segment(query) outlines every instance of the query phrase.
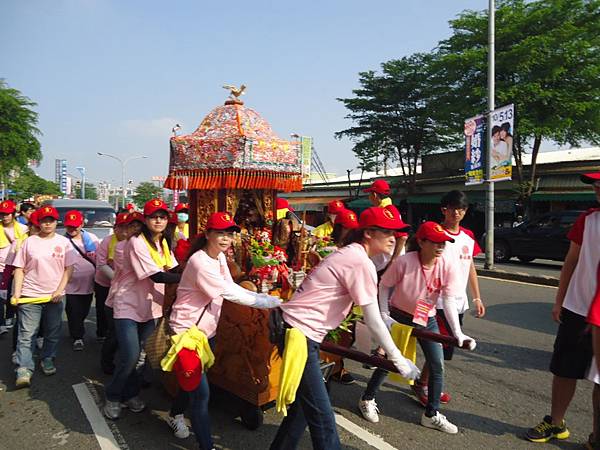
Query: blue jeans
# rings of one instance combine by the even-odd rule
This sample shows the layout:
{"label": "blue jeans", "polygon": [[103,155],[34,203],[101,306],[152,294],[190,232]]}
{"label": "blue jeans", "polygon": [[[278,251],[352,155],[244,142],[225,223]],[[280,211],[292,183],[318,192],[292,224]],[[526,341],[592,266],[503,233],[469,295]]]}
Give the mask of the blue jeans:
{"label": "blue jeans", "polygon": [[37,336],[41,322],[43,322],[44,332],[44,342],[41,354],[41,359],[51,358],[55,358],[61,332],[62,318],[65,303],[64,298],[58,303],[32,304],[24,304],[18,305],[18,318],[19,324],[17,342],[17,363],[18,367],[23,367],[33,371],[35,367],[33,359],[32,348],[33,341]]}
{"label": "blue jeans", "polygon": [[[442,344],[427,340],[421,339],[417,339],[420,345],[426,359],[426,363],[429,367],[430,373],[428,385],[428,401],[425,412],[427,416],[432,416],[439,410],[440,404],[440,398],[443,387],[444,367],[444,357]],[[368,383],[364,394],[362,400],[373,400],[379,388],[384,381],[387,375],[387,371],[377,368]],[[411,316],[394,314],[393,317],[398,322],[424,329],[431,332],[439,333],[439,328],[435,317],[429,317],[427,325],[424,327],[413,325]]]}
{"label": "blue jeans", "polygon": [[307,425],[309,426],[313,449],[320,450],[336,450],[341,448],[337,432],[334,415],[324,381],[320,366],[319,350],[320,344],[307,338],[308,356],[305,368],[296,395],[296,401],[289,407],[287,415],[281,423],[275,438],[270,447],[271,450],[291,450],[296,449]]}
{"label": "blue jeans", "polygon": [[139,394],[141,387],[141,382],[140,377],[136,368],[143,342],[151,334],[155,327],[155,322],[152,320],[145,322],[139,322],[129,319],[114,319],[115,334],[118,342],[119,352],[119,359],[113,377],[105,389],[106,398],[112,402],[126,401]]}

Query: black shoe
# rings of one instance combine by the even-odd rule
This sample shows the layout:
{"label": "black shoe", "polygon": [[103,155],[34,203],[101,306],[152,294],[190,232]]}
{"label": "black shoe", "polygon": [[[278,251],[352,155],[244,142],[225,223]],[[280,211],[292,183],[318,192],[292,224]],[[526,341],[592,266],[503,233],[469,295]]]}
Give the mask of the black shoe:
{"label": "black shoe", "polygon": [[342,384],[347,385],[353,384],[355,381],[354,377],[348,372],[344,371],[332,376],[333,380]]}
{"label": "black shoe", "polygon": [[525,437],[528,441],[539,443],[545,443],[552,439],[566,439],[569,437],[570,433],[566,426],[566,422],[563,420],[560,426],[556,426],[552,424],[552,416],[545,416],[542,422],[541,422],[536,426],[528,430]]}

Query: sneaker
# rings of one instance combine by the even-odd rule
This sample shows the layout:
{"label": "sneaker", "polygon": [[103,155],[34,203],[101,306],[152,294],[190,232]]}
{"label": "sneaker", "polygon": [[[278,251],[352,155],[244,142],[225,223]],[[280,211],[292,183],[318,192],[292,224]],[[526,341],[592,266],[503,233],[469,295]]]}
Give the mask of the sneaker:
{"label": "sneaker", "polygon": [[43,347],[44,339],[43,337],[40,337],[36,338],[36,345],[37,349],[41,350]]}
{"label": "sneaker", "polygon": [[[428,386],[424,386],[418,383],[413,384],[411,387],[419,402],[425,407],[428,402]],[[440,396],[440,404],[447,404],[450,402],[451,398],[450,394],[442,392]]]}
{"label": "sneaker", "polygon": [[355,380],[353,376],[348,372],[344,370],[341,372],[332,377],[333,380],[340,383],[345,385],[349,385],[355,383]]}
{"label": "sneaker", "polygon": [[169,425],[173,431],[175,437],[182,439],[189,437],[190,433],[189,429],[185,422],[183,413],[173,417],[168,415],[167,421]]}
{"label": "sneaker", "polygon": [[16,388],[18,389],[26,387],[29,387],[31,384],[31,378],[32,374],[30,370],[24,367],[19,367],[16,372]]}
{"label": "sneaker", "polygon": [[17,353],[15,350],[12,354],[11,358],[12,362],[12,363],[16,365],[17,363]]}
{"label": "sneaker", "polygon": [[102,410],[104,415],[111,420],[119,419],[122,407],[120,402],[115,402],[106,400],[104,406]]}
{"label": "sneaker", "polygon": [[543,420],[536,426],[528,430],[525,437],[528,441],[539,443],[544,443],[554,438],[559,439],[566,439],[569,437],[570,433],[566,426],[566,422],[563,420],[559,426],[553,425],[551,416],[545,416]]}
{"label": "sneaker", "polygon": [[56,368],[53,362],[53,358],[45,358],[40,362],[40,366],[44,374],[48,376],[54,375],[56,372]]}
{"label": "sneaker", "polygon": [[0,335],[6,334],[10,331],[9,330],[6,326],[0,326]]}
{"label": "sneaker", "polygon": [[73,351],[83,351],[84,349],[84,343],[82,339],[76,339],[73,343],[73,347],[72,345]]}
{"label": "sneaker", "polygon": [[376,403],[374,399],[372,400],[359,400],[358,406],[361,413],[364,418],[368,421],[374,423],[378,423],[379,421],[378,413],[379,411]]}
{"label": "sneaker", "polygon": [[450,434],[457,434],[458,430],[457,426],[448,421],[448,419],[438,411],[433,417],[427,417],[423,412],[421,419],[421,425],[422,425],[428,428],[434,429]]}
{"label": "sneaker", "polygon": [[131,412],[138,413],[144,410],[146,406],[145,403],[138,397],[136,396],[131,398],[124,402],[121,402],[121,407],[123,407],[128,408]]}

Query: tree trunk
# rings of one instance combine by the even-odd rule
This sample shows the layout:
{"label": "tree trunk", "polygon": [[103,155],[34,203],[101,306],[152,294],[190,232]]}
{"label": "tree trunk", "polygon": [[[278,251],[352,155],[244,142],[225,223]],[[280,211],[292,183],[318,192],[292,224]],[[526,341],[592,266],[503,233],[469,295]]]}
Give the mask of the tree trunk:
{"label": "tree trunk", "polygon": [[527,198],[529,201],[529,198],[533,192],[533,189],[535,185],[536,172],[537,164],[536,165],[537,160],[537,156],[539,152],[540,146],[541,146],[542,136],[537,133],[534,138],[533,149],[532,147],[531,164],[530,173],[529,184],[527,192]]}

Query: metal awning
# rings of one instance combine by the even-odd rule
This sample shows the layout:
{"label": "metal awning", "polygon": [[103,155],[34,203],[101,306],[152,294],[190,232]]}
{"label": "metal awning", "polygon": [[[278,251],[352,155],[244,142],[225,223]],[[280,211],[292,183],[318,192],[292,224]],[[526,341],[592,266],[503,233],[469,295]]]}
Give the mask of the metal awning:
{"label": "metal awning", "polygon": [[594,202],[596,198],[594,192],[536,192],[532,194],[531,199],[532,201],[545,202],[561,201],[566,202]]}

